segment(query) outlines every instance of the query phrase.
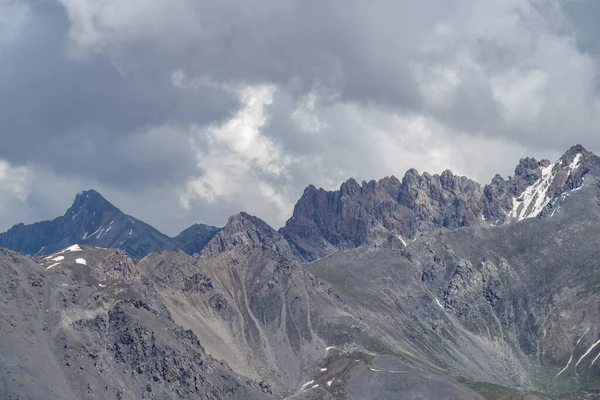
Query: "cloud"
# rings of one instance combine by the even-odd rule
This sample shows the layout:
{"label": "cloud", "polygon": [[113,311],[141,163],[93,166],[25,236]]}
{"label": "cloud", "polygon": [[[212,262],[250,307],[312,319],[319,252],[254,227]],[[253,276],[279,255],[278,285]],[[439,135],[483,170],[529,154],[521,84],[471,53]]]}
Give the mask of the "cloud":
{"label": "cloud", "polygon": [[20,200],[24,200],[27,196],[27,177],[28,179],[27,169],[23,167],[13,167],[3,160],[0,160],[0,185],[5,193],[11,195]]}
{"label": "cloud", "polygon": [[592,150],[600,148],[598,79],[597,8],[594,1],[506,0],[488,2],[429,0],[419,2],[336,0],[325,2],[314,0],[205,1],[63,0],[52,2],[0,0],[0,119],[3,123],[0,159],[14,171],[26,168],[19,198],[11,188],[11,208],[17,211],[0,215],[0,225],[6,227],[23,219],[51,218],[68,206],[75,192],[93,186],[122,208],[172,234],[195,222],[222,224],[229,215],[244,209],[280,226],[307,184],[333,188],[350,177],[368,180],[392,174],[401,175],[410,167],[433,173],[449,168],[486,183],[495,173],[510,174],[519,157],[529,155],[553,158],[578,141]]}
{"label": "cloud", "polygon": [[273,140],[263,135],[262,131],[267,122],[266,109],[273,101],[274,86],[269,85],[248,86],[233,90],[240,100],[240,111],[229,120],[219,125],[192,128],[190,140],[192,147],[196,150],[198,167],[202,170],[202,175],[187,182],[185,192],[181,198],[183,206],[189,209],[194,198],[200,198],[212,203],[230,198],[239,198],[243,196],[249,203],[245,206],[253,208],[258,204],[263,203],[261,211],[268,214],[269,208],[274,208],[276,217],[270,219],[275,222],[289,218],[293,205],[278,189],[269,183],[268,177],[278,177],[285,173],[290,160],[282,151]]}

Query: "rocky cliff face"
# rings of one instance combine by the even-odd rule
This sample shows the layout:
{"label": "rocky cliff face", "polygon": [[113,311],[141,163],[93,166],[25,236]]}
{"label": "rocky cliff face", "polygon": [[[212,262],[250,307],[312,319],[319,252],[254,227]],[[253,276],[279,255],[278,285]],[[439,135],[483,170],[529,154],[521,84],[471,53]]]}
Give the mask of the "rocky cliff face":
{"label": "rocky cliff face", "polygon": [[455,176],[449,171],[445,171],[440,175],[419,174],[416,170],[410,169],[401,181],[394,177],[384,178],[378,181],[365,182],[361,185],[352,179],[342,184],[338,191],[329,192],[309,186],[295,207],[293,216],[280,231],[292,243],[300,256],[309,260],[324,256],[339,248],[347,249],[370,243],[379,246],[404,246],[421,232],[428,231],[434,227],[446,227],[453,228],[477,223],[478,217],[481,213],[480,199],[482,191],[480,185],[464,177]]}
{"label": "rocky cliff face", "polygon": [[257,217],[242,212],[229,218],[227,223],[203,248],[199,255],[206,257],[211,257],[238,247],[258,247],[267,248],[278,253],[283,256],[288,256],[292,253],[289,245],[282,235],[277,232],[266,223]]}
{"label": "rocky cliff face", "polygon": [[564,194],[581,187],[583,183],[585,175],[592,171],[597,172],[600,167],[600,159],[579,145],[573,147],[554,163],[547,160],[538,161],[533,158],[522,159],[515,170],[515,175],[506,180],[497,175],[490,185],[485,186],[484,193],[483,206],[485,219],[495,224],[501,224],[510,221],[536,217],[544,212],[552,212],[555,208],[557,200]]}
{"label": "rocky cliff face", "polygon": [[554,164],[547,160],[538,161],[533,158],[521,159],[515,170],[515,175],[506,180],[497,174],[491,183],[483,187],[468,178],[456,176],[447,170],[440,175],[420,174],[414,169],[408,170],[401,182],[394,176],[360,184],[352,179],[342,184],[338,191],[327,191],[309,186],[294,208],[294,214],[280,231],[293,245],[296,252],[302,259],[313,260],[341,249],[347,249],[365,245],[403,247],[419,235],[437,228],[454,229],[460,227],[487,224],[499,225],[512,221],[535,217],[553,210],[562,195],[581,186],[585,175],[600,168],[600,159],[579,145],[573,147]]}

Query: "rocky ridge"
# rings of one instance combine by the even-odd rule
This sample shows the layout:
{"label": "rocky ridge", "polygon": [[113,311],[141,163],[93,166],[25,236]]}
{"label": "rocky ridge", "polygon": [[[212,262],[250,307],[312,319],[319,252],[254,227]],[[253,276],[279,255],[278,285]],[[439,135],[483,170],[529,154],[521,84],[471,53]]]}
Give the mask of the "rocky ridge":
{"label": "rocky ridge", "polygon": [[[600,175],[598,158],[577,145],[555,163],[524,158],[513,176],[484,187],[448,172],[433,176],[409,171],[402,181],[392,178],[361,185],[350,180],[334,193],[309,188],[297,206],[296,221],[278,231],[246,212],[234,216],[193,257],[182,251],[155,252],[137,261],[122,251],[79,245],[31,260],[8,251],[0,261],[4,316],[0,327],[9,339],[24,331],[28,346],[41,343],[49,349],[43,356],[25,352],[26,344],[11,351],[10,340],[0,340],[4,382],[11,382],[3,395],[34,395],[45,388],[60,391],[62,398],[82,398],[82,390],[89,388],[88,398],[192,398],[396,399],[396,393],[439,399],[498,399],[598,398],[600,343],[597,238],[600,234]],[[489,207],[489,196],[510,207]],[[97,390],[104,387],[122,388],[122,394]],[[33,386],[30,370],[43,377]],[[71,367],[82,364],[74,376]],[[501,214],[495,221],[490,210]]]}
{"label": "rocky ridge", "polygon": [[558,201],[563,194],[581,187],[586,173],[600,170],[600,158],[578,145],[573,147],[556,162],[531,158],[522,159],[516,167],[514,176],[505,179],[497,174],[490,184],[483,186],[465,177],[454,176],[448,169],[439,175],[420,174],[414,169],[407,171],[401,182],[393,176],[360,184],[352,179],[343,183],[338,191],[327,191],[310,186],[306,188],[291,217],[280,231],[293,246],[297,255],[303,260],[314,260],[341,249],[349,249],[368,244],[380,247],[404,247],[420,234],[439,228],[453,229],[464,226],[497,225],[539,216],[547,212],[551,212],[559,206]]}

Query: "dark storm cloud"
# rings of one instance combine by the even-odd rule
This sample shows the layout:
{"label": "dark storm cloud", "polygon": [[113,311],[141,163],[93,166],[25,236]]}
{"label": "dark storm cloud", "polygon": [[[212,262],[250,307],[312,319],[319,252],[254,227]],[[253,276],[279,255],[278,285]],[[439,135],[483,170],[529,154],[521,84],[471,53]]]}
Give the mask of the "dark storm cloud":
{"label": "dark storm cloud", "polygon": [[226,117],[237,107],[236,100],[221,90],[208,88],[196,93],[182,91],[172,85],[168,70],[152,64],[132,66],[124,71],[106,56],[98,56],[88,60],[77,60],[67,57],[66,50],[69,23],[61,5],[44,2],[31,2],[24,31],[18,43],[5,47],[0,58],[0,119],[3,123],[3,142],[0,148],[0,157],[16,165],[32,162],[50,164],[57,172],[91,176],[102,182],[125,186],[139,183],[154,184],[195,172],[194,157],[184,139],[171,137],[169,129],[148,129],[162,125],[186,125],[190,123],[206,123]]}
{"label": "dark storm cloud", "polygon": [[[485,135],[508,136],[518,141],[520,136],[530,144],[537,140],[534,130],[566,129],[564,121],[555,121],[555,116],[563,104],[555,100],[572,84],[564,79],[570,77],[585,84],[595,77],[594,61],[576,52],[568,42],[570,32],[564,30],[568,17],[550,1],[501,1],[497,2],[447,1],[405,2],[381,1],[374,5],[356,1],[264,1],[247,3],[232,1],[213,3],[179,0],[140,11],[138,1],[84,6],[82,2],[63,0],[74,26],[71,36],[74,53],[84,57],[105,53],[127,66],[132,60],[128,53],[154,41],[152,49],[193,76],[207,75],[221,82],[234,81],[252,84],[272,82],[300,95],[312,89],[334,92],[338,100],[391,107],[402,112],[426,113],[459,129]],[[531,126],[530,121],[511,114],[519,105],[506,103],[497,92],[505,86],[514,91],[531,88],[526,75],[542,71],[547,82],[537,95],[543,97],[538,118],[546,117],[547,123]],[[432,105],[423,91],[424,83],[441,84],[436,76],[448,69],[456,76],[451,101],[443,105]],[[595,94],[576,86],[574,97],[588,111],[587,96]],[[156,64],[157,58],[142,58],[146,64]],[[571,60],[551,63],[550,57]],[[566,121],[573,125],[581,116]],[[171,24],[178,24],[179,29],[170,29]]]}
{"label": "dark storm cloud", "polygon": [[[0,225],[16,222],[15,216],[36,219],[67,206],[75,191],[94,186],[127,210],[172,233],[194,222],[224,223],[228,214],[244,209],[280,225],[307,183],[334,187],[347,178],[373,179],[415,167],[437,172],[448,167],[485,181],[498,172],[509,174],[520,155],[556,156],[577,141],[592,149],[600,149],[597,45],[595,39],[598,9],[593,1],[509,0],[482,2],[469,0],[402,2],[387,0],[368,3],[360,0],[296,1],[109,0],[100,2],[84,0],[30,1],[0,0],[0,120],[3,124],[0,159],[9,163],[0,180],[12,208],[25,198],[22,212],[0,217]],[[28,179],[9,180],[10,172],[23,165]],[[49,196],[47,211],[40,200],[51,187],[62,188]]]}

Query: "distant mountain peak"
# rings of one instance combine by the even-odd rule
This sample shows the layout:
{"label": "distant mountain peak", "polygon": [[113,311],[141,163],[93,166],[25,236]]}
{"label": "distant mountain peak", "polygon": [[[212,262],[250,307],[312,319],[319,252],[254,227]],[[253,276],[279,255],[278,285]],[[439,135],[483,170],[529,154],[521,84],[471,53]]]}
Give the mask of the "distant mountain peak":
{"label": "distant mountain peak", "polygon": [[221,231],[224,235],[232,235],[243,234],[252,235],[257,234],[263,238],[271,238],[279,235],[276,230],[275,230],[264,221],[256,216],[241,211],[240,213],[230,216],[225,226]]}
{"label": "distant mountain peak", "polygon": [[179,245],[177,241],[164,235],[145,223],[127,215],[107,200],[98,192],[94,190],[87,190],[76,195],[72,204],[65,214],[51,221],[44,221],[29,225],[20,224],[4,233],[0,233],[0,245],[17,251],[23,254],[36,255],[45,255],[74,244],[85,244],[107,248],[113,248],[125,250],[132,257],[140,258],[151,252],[175,248]]}
{"label": "distant mountain peak", "polygon": [[277,251],[286,253],[291,251],[288,244],[280,233],[275,230],[262,220],[257,217],[241,211],[240,213],[230,216],[226,224],[206,245],[200,253],[205,256],[213,256],[227,251],[239,246],[255,247],[260,246],[264,246],[272,248]]}
{"label": "distant mountain peak", "polygon": [[94,212],[103,212],[122,213],[120,209],[119,209],[107,200],[98,192],[92,189],[77,194],[71,207],[67,211],[64,215],[73,215],[83,210]]}
{"label": "distant mountain peak", "polygon": [[173,239],[177,242],[179,248],[189,254],[195,254],[201,251],[210,240],[219,232],[220,228],[208,225],[196,223],[183,231]]}
{"label": "distant mountain peak", "polygon": [[574,169],[582,164],[588,164],[592,161],[597,158],[594,154],[588,151],[581,145],[575,145],[562,155],[557,162],[559,164],[565,168],[569,168]]}

